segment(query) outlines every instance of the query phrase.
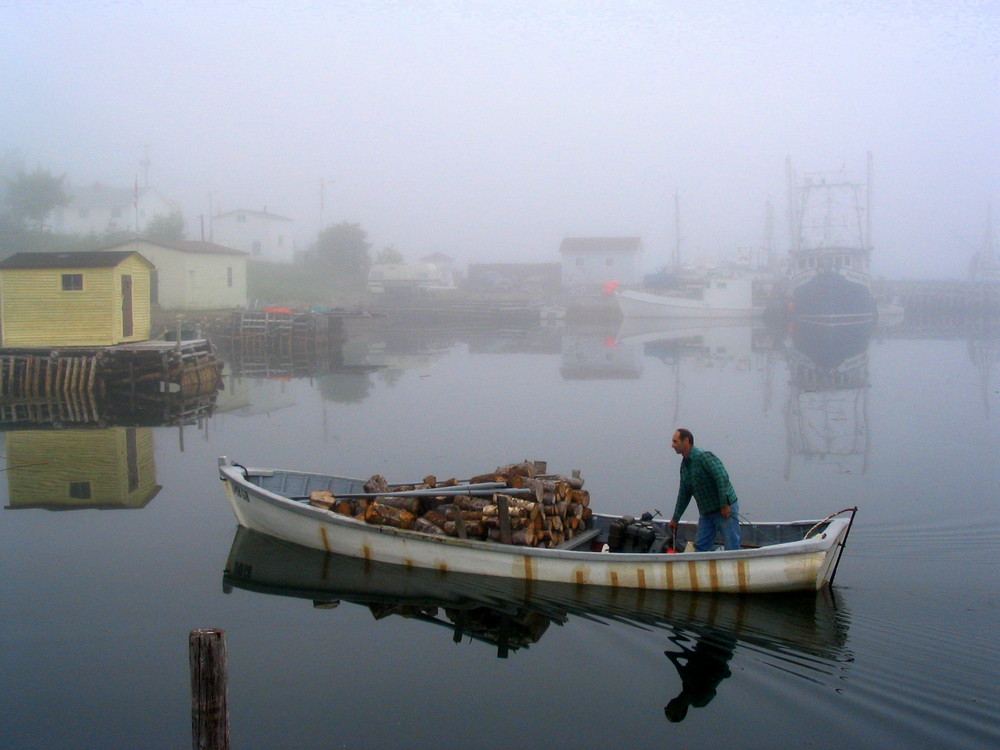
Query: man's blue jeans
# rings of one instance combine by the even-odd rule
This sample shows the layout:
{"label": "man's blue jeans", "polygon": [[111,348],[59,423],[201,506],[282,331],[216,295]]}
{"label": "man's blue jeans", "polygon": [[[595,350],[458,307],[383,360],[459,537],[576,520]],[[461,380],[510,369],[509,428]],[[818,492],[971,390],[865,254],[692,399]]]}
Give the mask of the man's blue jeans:
{"label": "man's blue jeans", "polygon": [[716,511],[699,516],[697,536],[695,547],[698,552],[710,551],[714,548],[717,535],[721,536],[726,550],[740,550],[740,535],[738,523],[738,501],[730,506],[731,516],[727,519],[723,518],[720,511]]}

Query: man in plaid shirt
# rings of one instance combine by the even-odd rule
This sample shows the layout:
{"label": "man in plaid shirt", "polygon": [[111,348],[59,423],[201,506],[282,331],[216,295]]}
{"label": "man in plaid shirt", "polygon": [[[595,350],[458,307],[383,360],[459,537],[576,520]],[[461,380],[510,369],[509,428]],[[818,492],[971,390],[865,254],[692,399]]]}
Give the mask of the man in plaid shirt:
{"label": "man in plaid shirt", "polygon": [[717,534],[721,536],[726,550],[740,550],[740,535],[738,521],[738,500],[724,465],[715,455],[694,446],[694,438],[689,430],[681,428],[674,433],[672,443],[674,451],[683,456],[680,468],[680,482],[675,509],[669,525],[672,531],[676,531],[680,518],[694,496],[700,514],[695,549],[700,552],[713,550]]}

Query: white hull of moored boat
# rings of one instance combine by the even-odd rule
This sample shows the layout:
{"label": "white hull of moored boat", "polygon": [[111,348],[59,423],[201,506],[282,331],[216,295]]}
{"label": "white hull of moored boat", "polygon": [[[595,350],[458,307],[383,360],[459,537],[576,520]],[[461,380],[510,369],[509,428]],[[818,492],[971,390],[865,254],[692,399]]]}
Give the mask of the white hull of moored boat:
{"label": "white hull of moored boat", "polygon": [[584,550],[538,548],[433,535],[376,525],[308,505],[259,486],[253,479],[278,474],[270,470],[246,469],[221,458],[219,469],[230,503],[240,525],[303,546],[370,561],[428,569],[523,580],[618,588],[697,592],[750,593],[815,590],[826,586],[836,568],[851,521],[837,517],[820,522],[799,522],[805,531],[813,523],[821,530],[805,539],[751,549],[697,553],[614,553]]}

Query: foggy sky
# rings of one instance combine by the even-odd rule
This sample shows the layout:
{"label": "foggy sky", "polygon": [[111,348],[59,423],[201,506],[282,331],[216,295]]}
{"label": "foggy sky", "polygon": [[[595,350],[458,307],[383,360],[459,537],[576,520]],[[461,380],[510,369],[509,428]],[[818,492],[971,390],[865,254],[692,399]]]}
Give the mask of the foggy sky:
{"label": "foggy sky", "polygon": [[354,220],[367,230],[376,250],[393,244],[409,261],[438,250],[465,262],[556,261],[563,236],[642,236],[648,269],[667,262],[674,248],[674,192],[679,195],[683,260],[723,259],[765,241],[765,204],[774,205],[776,247],[787,251],[785,157],[802,172],[847,169],[860,179],[869,150],[874,154],[874,272],[890,278],[964,277],[971,254],[981,248],[991,202],[996,233],[1000,222],[1000,2],[951,1],[641,2],[636,1],[510,2],[61,2],[0,0],[0,154],[15,150],[29,169],[39,165],[78,184],[132,185],[148,145],[150,184],[183,206],[189,237],[198,238],[198,215],[238,208],[266,209],[296,219],[300,248],[316,235],[320,219],[320,182],[325,181],[325,224]]}

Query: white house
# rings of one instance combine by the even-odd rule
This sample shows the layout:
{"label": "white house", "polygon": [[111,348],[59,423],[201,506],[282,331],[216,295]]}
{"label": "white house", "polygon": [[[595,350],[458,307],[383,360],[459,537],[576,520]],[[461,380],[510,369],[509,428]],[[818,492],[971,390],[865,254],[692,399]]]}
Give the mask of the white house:
{"label": "white house", "polygon": [[268,261],[291,262],[294,258],[294,243],[293,238],[294,222],[290,218],[263,211],[239,209],[215,215],[211,220],[211,240],[215,243],[247,252],[251,257]]}
{"label": "white house", "polygon": [[151,281],[151,302],[165,310],[196,310],[238,308],[246,306],[247,294],[246,252],[240,250],[211,243],[192,241],[168,241],[137,239],[120,243],[109,250],[135,250],[155,266]]}
{"label": "white house", "polygon": [[49,216],[47,222],[55,232],[69,234],[101,234],[114,231],[144,231],[151,220],[158,216],[166,216],[181,210],[176,203],[164,197],[154,188],[115,188],[95,183],[86,187],[67,187],[66,192],[70,199],[67,205],[56,207]]}
{"label": "white house", "polygon": [[597,288],[606,283],[615,282],[621,285],[637,284],[641,279],[642,240],[638,237],[567,237],[561,242],[562,282],[564,287],[575,289]]}

